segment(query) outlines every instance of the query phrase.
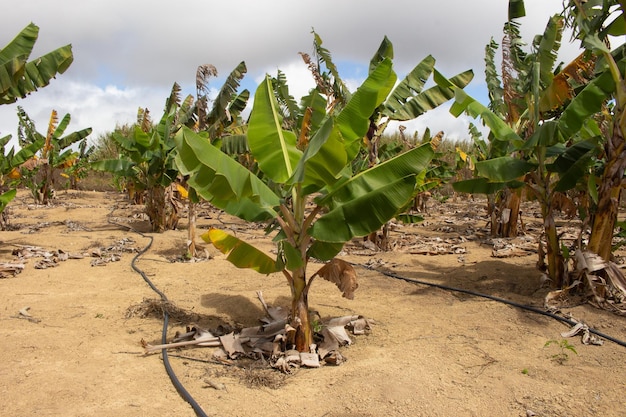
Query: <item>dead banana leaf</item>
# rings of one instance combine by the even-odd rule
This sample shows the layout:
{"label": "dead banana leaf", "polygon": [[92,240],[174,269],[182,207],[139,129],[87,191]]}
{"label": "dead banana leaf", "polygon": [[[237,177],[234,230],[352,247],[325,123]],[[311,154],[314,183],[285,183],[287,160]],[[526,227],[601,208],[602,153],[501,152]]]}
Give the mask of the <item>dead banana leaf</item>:
{"label": "dead banana leaf", "polygon": [[350,263],[336,258],[333,259],[317,271],[316,275],[320,276],[328,281],[335,283],[342,293],[343,297],[350,299],[354,299],[354,292],[358,287],[356,276],[356,272]]}

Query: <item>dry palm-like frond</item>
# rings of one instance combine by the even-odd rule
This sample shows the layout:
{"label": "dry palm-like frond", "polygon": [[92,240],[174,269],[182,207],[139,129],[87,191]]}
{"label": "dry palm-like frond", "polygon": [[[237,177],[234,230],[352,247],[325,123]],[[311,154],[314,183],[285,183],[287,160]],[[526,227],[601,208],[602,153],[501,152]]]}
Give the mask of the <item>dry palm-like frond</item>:
{"label": "dry palm-like frond", "polygon": [[299,136],[298,125],[299,125],[298,118],[302,116],[300,108],[294,98],[290,93],[285,74],[282,71],[278,70],[277,77],[272,79],[272,84],[279,106],[279,110],[283,118],[283,127],[286,129],[293,129],[295,133]]}
{"label": "dry palm-like frond", "polygon": [[328,85],[332,86],[332,91],[335,101],[337,100],[342,103],[346,102],[350,95],[349,91],[339,75],[338,70],[332,59],[330,51],[322,46],[323,41],[319,35],[313,30],[314,40],[314,51],[318,61],[318,69],[323,62],[330,73],[331,80],[327,81]]}
{"label": "dry palm-like frond", "polygon": [[182,89],[179,84],[175,82],[173,85],[170,95],[166,101],[165,108],[167,112],[171,109],[180,105],[181,101],[180,92],[181,94]]}
{"label": "dry palm-like frond", "polygon": [[152,121],[150,117],[150,113],[148,109],[146,107],[145,109],[140,107],[139,109],[138,107],[137,120],[137,124],[143,132],[149,132],[152,127]]}
{"label": "dry palm-like frond", "polygon": [[206,122],[206,117],[208,110],[209,79],[218,75],[217,69],[212,64],[205,64],[198,67],[196,73],[196,92],[197,102],[196,102],[198,121],[198,130],[204,129]]}
{"label": "dry palm-like frond", "polygon": [[437,150],[437,149],[441,143],[442,139],[443,139],[444,133],[443,131],[439,131],[430,141],[431,146],[433,150]]}
{"label": "dry palm-like frond", "polygon": [[321,94],[328,96],[333,96],[332,86],[328,85],[326,81],[320,72],[318,65],[312,61],[310,56],[308,54],[300,52],[301,57],[311,73],[318,88]]}

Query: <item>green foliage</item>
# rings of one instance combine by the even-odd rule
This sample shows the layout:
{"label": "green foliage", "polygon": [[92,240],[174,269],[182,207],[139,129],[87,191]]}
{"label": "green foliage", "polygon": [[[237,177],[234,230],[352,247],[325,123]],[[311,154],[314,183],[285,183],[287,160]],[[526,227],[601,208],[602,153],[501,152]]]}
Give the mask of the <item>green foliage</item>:
{"label": "green foliage", "polygon": [[551,359],[556,362],[562,365],[568,360],[569,360],[569,356],[568,351],[573,353],[578,354],[574,346],[570,344],[567,340],[563,339],[559,341],[555,340],[548,340],[544,345],[544,349],[552,345],[556,345],[558,348],[558,353],[551,355]]}
{"label": "green foliage", "polygon": [[[67,113],[59,122],[56,110],[52,110],[45,135],[38,132],[34,122],[28,115],[21,106],[18,106],[18,117],[19,121],[18,134],[19,143],[25,147],[40,143],[44,143],[37,155],[33,155],[30,164],[23,164],[20,168],[20,175],[22,184],[29,188],[36,203],[47,204],[53,196],[56,183],[56,177],[63,171],[71,170],[73,166],[76,173],[80,171],[85,172],[84,167],[87,159],[84,154],[86,150],[86,139],[93,129],[89,128],[67,134],[65,132],[71,120],[71,116]],[[83,141],[80,147],[83,151],[77,152],[70,147],[79,141]],[[81,163],[81,156],[85,157]]]}
{"label": "green foliage", "polygon": [[178,169],[174,162],[176,151],[174,136],[184,124],[193,124],[191,108],[193,97],[188,96],[182,101],[179,96],[180,87],[175,83],[167,100],[164,112],[159,122],[153,126],[148,109],[139,109],[136,123],[129,132],[123,129],[113,132],[111,138],[119,146],[120,154],[118,158],[98,160],[91,163],[91,169],[110,172],[119,177],[124,177],[126,188],[137,198],[134,202],[142,202],[141,196],[146,192],[146,212],[150,220],[153,231],[160,232],[170,229],[176,225],[175,211],[169,202],[165,201],[165,189],[178,177]]}
{"label": "green foliage", "polygon": [[[326,78],[319,74],[318,85],[298,106],[290,95],[284,74],[279,73],[277,78],[266,77],[257,89],[247,131],[247,141],[250,153],[258,165],[258,171],[252,172],[200,135],[185,126],[176,135],[178,150],[176,161],[181,173],[189,177],[189,183],[199,195],[225,211],[244,220],[274,222],[280,231],[276,237],[278,256],[274,259],[226,232],[213,229],[203,236],[221,250],[235,266],[253,269],[265,274],[280,271],[287,277],[293,298],[292,315],[298,349],[307,349],[311,341],[311,325],[308,320],[307,295],[313,276],[307,280],[306,267],[310,258],[332,260],[348,240],[374,232],[401,211],[414,194],[433,155],[432,147],[427,144],[395,156],[381,164],[354,174],[351,169],[353,160],[359,153],[362,138],[367,134],[371,119],[392,91],[396,78],[390,59],[386,55],[373,67],[368,77],[354,93],[347,94],[330,59],[330,54],[321,47],[321,39],[316,35],[316,48],[321,60],[330,66],[330,76]],[[344,101],[329,103],[328,97],[343,91]]]}
{"label": "green foliage", "polygon": [[31,22],[8,44],[0,50],[0,105],[12,103],[45,86],[58,74],[64,73],[71,64],[73,60],[71,45],[64,46],[28,62],[28,60],[38,38],[39,28]]}
{"label": "green foliage", "polygon": [[[0,50],[0,104],[10,104],[49,84],[50,80],[60,73],[64,73],[73,61],[73,57],[70,44],[52,51],[32,61],[28,60],[37,40],[39,29],[35,24],[30,23],[8,44]],[[44,144],[43,141],[38,140],[17,151],[13,148],[6,155],[5,148],[11,136],[0,137],[1,152],[0,157],[0,208],[0,216],[8,204],[15,196],[16,192],[13,188],[5,192],[7,179],[10,174],[17,178],[17,168],[23,163],[34,156]]]}

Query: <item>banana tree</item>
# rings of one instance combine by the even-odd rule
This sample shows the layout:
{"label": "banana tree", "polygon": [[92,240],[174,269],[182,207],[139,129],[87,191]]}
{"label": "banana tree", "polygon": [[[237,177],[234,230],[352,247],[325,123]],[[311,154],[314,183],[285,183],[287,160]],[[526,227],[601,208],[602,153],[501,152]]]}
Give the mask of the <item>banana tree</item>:
{"label": "banana tree", "polygon": [[19,121],[18,132],[18,140],[21,146],[25,146],[43,141],[44,144],[37,159],[29,166],[23,165],[20,173],[24,183],[31,191],[36,203],[43,204],[48,204],[53,195],[55,187],[56,176],[61,170],[71,167],[77,160],[80,154],[72,149],[71,145],[86,138],[93,131],[90,127],[64,135],[71,120],[70,114],[66,114],[60,122],[56,110],[52,110],[45,135],[38,132],[34,122],[20,105],[17,112]]}
{"label": "banana tree", "polygon": [[583,47],[599,57],[598,66],[600,73],[594,83],[594,89],[587,90],[587,102],[572,110],[572,120],[584,120],[602,109],[605,103],[612,101],[611,126],[605,133],[603,142],[604,162],[603,170],[594,193],[597,197],[597,205],[593,218],[588,250],[598,254],[607,262],[611,258],[613,234],[618,215],[618,209],[626,166],[626,60],[624,56],[624,43],[612,49],[609,36],[613,36],[614,41],[621,39],[626,35],[626,2],[622,0],[585,1],[571,0],[566,3],[566,13],[568,21],[573,28],[577,38],[581,40]]}
{"label": "banana tree", "polygon": [[164,112],[158,124],[153,125],[148,109],[139,109],[136,123],[128,136],[119,132],[114,132],[113,137],[122,150],[120,157],[116,159],[107,159],[93,162],[91,166],[94,170],[106,171],[124,177],[134,189],[146,191],[146,211],[153,232],[161,232],[175,228],[178,220],[177,210],[173,200],[169,196],[170,186],[176,179],[179,171],[174,163],[176,148],[174,141],[174,136],[181,126],[188,124],[193,126],[193,96],[189,95],[181,102],[180,95],[180,86],[175,83],[166,102]]}
{"label": "banana tree", "polygon": [[[588,99],[586,92],[595,87],[590,81],[592,67],[582,54],[566,67],[553,70],[563,25],[563,18],[557,15],[550,18],[543,35],[534,39],[532,52],[524,57],[525,67],[529,69],[526,75],[526,85],[516,103],[525,102],[525,107],[515,106],[520,111],[515,127],[493,111],[467,95],[461,90],[457,90],[456,100],[450,111],[457,116],[464,111],[474,117],[480,117],[490,130],[491,147],[501,154],[475,164],[477,178],[458,182],[454,186],[457,191],[490,194],[506,189],[519,190],[525,188],[541,205],[546,243],[547,271],[555,288],[560,288],[569,285],[569,277],[554,217],[555,203],[565,192],[582,184],[589,178],[591,164],[596,153],[600,130],[595,120],[576,120],[575,111]],[[544,253],[540,245],[539,256],[539,265],[543,265]]]}
{"label": "banana tree", "polygon": [[[247,138],[250,152],[258,164],[258,176],[190,129],[184,128],[176,136],[178,151],[176,162],[182,173],[189,176],[189,183],[199,195],[226,212],[251,222],[272,222],[278,230],[275,239],[279,254],[274,258],[222,230],[210,229],[203,237],[226,255],[228,260],[237,267],[253,269],[262,274],[283,273],[291,290],[291,309],[290,324],[294,331],[288,333],[289,342],[300,352],[309,351],[314,341],[308,305],[310,287],[315,277],[321,277],[336,283],[346,297],[351,298],[357,286],[355,272],[350,264],[335,258],[346,242],[355,237],[364,236],[379,228],[396,214],[410,200],[420,180],[419,174],[427,167],[433,153],[429,145],[416,148],[353,176],[350,166],[369,127],[369,117],[390,93],[396,80],[390,59],[384,58],[339,111],[327,111],[326,106],[311,106],[310,97],[321,97],[319,87],[303,98],[301,113],[309,113],[301,125],[287,124],[279,109],[279,101],[275,92],[276,84],[269,75],[260,84],[256,92],[248,126]],[[329,263],[310,276],[308,265],[312,258]]]}
{"label": "banana tree", "polygon": [[7,205],[15,198],[17,191],[15,184],[20,178],[19,167],[27,161],[33,158],[44,145],[44,140],[40,139],[35,142],[22,146],[17,152],[13,146],[7,153],[5,148],[12,136],[8,135],[0,139],[0,150],[1,154],[0,161],[0,229],[5,230],[7,222],[6,214],[4,212]]}
{"label": "banana tree", "polygon": [[[39,28],[31,22],[9,43],[0,50],[0,105],[12,103],[47,85],[58,74],[64,73],[73,61],[71,46],[67,45],[52,51],[32,61],[28,61],[38,37]],[[0,137],[0,145],[2,149],[0,156],[0,203],[0,215],[4,216],[4,210],[6,206],[16,195],[16,189],[5,190],[5,177],[21,164],[33,156],[43,146],[43,142],[37,142],[17,152],[12,148],[9,153],[5,155],[4,148],[12,136]]]}

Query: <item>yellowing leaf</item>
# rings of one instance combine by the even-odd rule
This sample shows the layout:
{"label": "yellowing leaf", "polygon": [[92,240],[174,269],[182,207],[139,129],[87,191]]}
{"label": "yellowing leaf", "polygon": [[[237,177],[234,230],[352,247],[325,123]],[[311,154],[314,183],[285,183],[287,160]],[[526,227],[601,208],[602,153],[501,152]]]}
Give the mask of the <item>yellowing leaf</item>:
{"label": "yellowing leaf", "polygon": [[261,251],[247,243],[219,229],[212,228],[207,232],[201,235],[201,238],[207,242],[212,244],[225,255],[227,255],[227,260],[235,266],[239,268],[249,268],[263,274],[268,274],[282,270],[273,259]]}

